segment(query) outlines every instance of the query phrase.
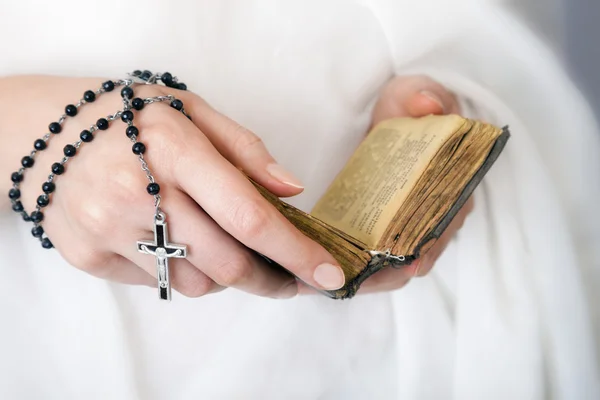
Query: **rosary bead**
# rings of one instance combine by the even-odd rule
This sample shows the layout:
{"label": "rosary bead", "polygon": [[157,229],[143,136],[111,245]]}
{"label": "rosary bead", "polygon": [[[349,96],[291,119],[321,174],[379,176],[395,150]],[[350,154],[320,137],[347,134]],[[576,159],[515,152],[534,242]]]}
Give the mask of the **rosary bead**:
{"label": "rosary bead", "polygon": [[54,173],[56,175],[60,175],[64,173],[65,169],[63,164],[59,163],[54,163],[51,168],[53,174]]}
{"label": "rosary bead", "polygon": [[30,216],[25,212],[22,212],[22,217],[25,222],[30,222],[31,220]]}
{"label": "rosary bead", "polygon": [[21,197],[21,193],[19,189],[13,188],[9,190],[9,198],[13,200],[16,200],[20,198]]}
{"label": "rosary bead", "polygon": [[22,166],[26,168],[30,168],[33,167],[34,163],[34,159],[33,158],[29,156],[26,156],[22,158],[21,162]]}
{"label": "rosary bead", "polygon": [[49,203],[49,197],[46,195],[39,195],[37,199],[37,204],[41,207],[46,207]]}
{"label": "rosary bead", "polygon": [[183,107],[183,102],[177,98],[170,103],[171,107],[175,108],[176,110],[181,111]]}
{"label": "rosary bead", "polygon": [[132,88],[128,86],[125,86],[121,91],[121,95],[123,98],[132,99],[134,94],[134,92]]}
{"label": "rosary bead", "polygon": [[138,128],[132,125],[132,126],[127,127],[126,132],[127,137],[132,138],[133,136],[137,136],[139,133],[139,132]]}
{"label": "rosary bead", "polygon": [[133,121],[134,117],[133,111],[127,110],[121,114],[121,120],[126,123]]}
{"label": "rosary bead", "polygon": [[47,144],[44,140],[40,139],[39,139],[34,142],[34,148],[39,151],[46,149],[47,145]]}
{"label": "rosary bead", "polygon": [[[55,188],[55,184],[52,182],[44,182],[42,185],[42,191],[47,194],[54,192]],[[59,164],[59,165],[63,166],[60,164]]]}
{"label": "rosary bead", "polygon": [[144,107],[144,101],[140,98],[134,98],[132,101],[132,107],[137,110],[142,110]]}
{"label": "rosary bead", "polygon": [[140,142],[136,142],[133,146],[132,149],[133,153],[137,155],[144,154],[146,150],[146,148],[144,144]]}
{"label": "rosary bead", "polygon": [[142,74],[142,71],[138,70],[134,70],[132,73],[133,76],[138,76]]}
{"label": "rosary bead", "polygon": [[94,102],[96,98],[96,94],[91,90],[89,90],[85,92],[83,96],[84,100],[89,103]]}
{"label": "rosary bead", "polygon": [[102,85],[103,89],[107,92],[111,92],[115,87],[114,82],[109,80],[109,81],[104,82]]}
{"label": "rosary bead", "polygon": [[147,192],[151,195],[155,195],[159,194],[160,190],[160,188],[159,184],[155,183],[150,183],[147,187]]}
{"label": "rosary bead", "polygon": [[61,125],[57,122],[53,122],[48,127],[51,133],[56,134],[60,133],[62,129]]}
{"label": "rosary bead", "polygon": [[66,145],[63,150],[65,156],[68,157],[72,157],[76,155],[77,150],[75,146],[68,144],[70,145]]}
{"label": "rosary bead", "polygon": [[141,78],[139,79],[147,80],[152,76],[152,72],[148,70],[144,70],[139,77]]}
{"label": "rosary bead", "polygon": [[184,83],[178,83],[178,89],[186,91],[184,90],[187,90],[187,85]]}
{"label": "rosary bead", "polygon": [[70,104],[65,107],[65,114],[72,117],[77,115],[78,111],[77,107],[75,105],[71,104]]}
{"label": "rosary bead", "polygon": [[108,120],[104,118],[100,118],[96,123],[97,128],[100,130],[104,130],[108,129],[109,125],[109,124]]}
{"label": "rosary bead", "polygon": [[171,73],[167,72],[166,72],[162,74],[161,79],[161,80],[165,85],[170,86],[173,82],[173,77]]}
{"label": "rosary bead", "polygon": [[46,249],[50,249],[53,248],[53,244],[52,243],[48,238],[43,238],[41,242],[42,247]]}
{"label": "rosary bead", "polygon": [[17,201],[13,203],[12,207],[13,211],[18,212],[22,212],[24,210],[23,203],[22,205],[21,201]]}
{"label": "rosary bead", "polygon": [[18,183],[22,181],[23,179],[23,175],[18,172],[13,172],[11,175],[11,181],[15,183]]}
{"label": "rosary bead", "polygon": [[9,190],[9,198],[13,200],[16,200],[20,198],[21,197],[21,193],[19,189],[13,188]]}
{"label": "rosary bead", "polygon": [[92,141],[94,137],[92,133],[91,132],[87,130],[83,130],[80,134],[80,139],[84,142],[90,142]]}
{"label": "rosary bead", "polygon": [[32,228],[31,232],[33,236],[38,238],[42,236],[44,233],[43,227],[38,225]]}
{"label": "rosary bead", "polygon": [[30,216],[32,222],[33,221],[35,223],[39,223],[43,221],[44,217],[44,215],[42,212],[38,211],[33,211]]}

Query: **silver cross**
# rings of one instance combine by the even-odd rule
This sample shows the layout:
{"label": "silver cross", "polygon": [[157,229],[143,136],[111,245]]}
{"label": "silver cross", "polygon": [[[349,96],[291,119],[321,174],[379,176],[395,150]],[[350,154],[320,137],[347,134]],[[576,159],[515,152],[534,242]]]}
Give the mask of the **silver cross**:
{"label": "silver cross", "polygon": [[166,219],[163,213],[159,213],[155,219],[154,230],[154,242],[142,241],[137,242],[138,251],[142,253],[155,256],[156,262],[159,296],[160,299],[170,301],[171,299],[171,287],[169,277],[169,267],[168,262],[169,258],[186,258],[187,254],[187,245],[168,244],[168,235]]}

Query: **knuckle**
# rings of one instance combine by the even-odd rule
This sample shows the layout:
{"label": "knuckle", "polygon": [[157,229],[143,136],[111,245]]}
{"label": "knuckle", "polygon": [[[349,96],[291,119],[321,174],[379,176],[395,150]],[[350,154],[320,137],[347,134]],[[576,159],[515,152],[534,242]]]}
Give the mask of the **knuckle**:
{"label": "knuckle", "polygon": [[250,200],[241,202],[231,213],[231,221],[234,231],[243,238],[252,238],[261,237],[266,228],[269,224],[269,215],[268,211],[255,201]]}
{"label": "knuckle", "polygon": [[259,145],[262,145],[262,139],[257,135],[248,129],[238,124],[236,124],[233,129],[233,138],[234,136],[233,147],[234,151],[238,154],[241,154],[249,148]]}
{"label": "knuckle", "polygon": [[115,168],[111,173],[110,178],[106,180],[106,187],[101,188],[101,193],[107,193],[99,196],[95,191],[86,201],[81,201],[75,208],[78,220],[86,232],[94,236],[104,236],[108,233],[112,232],[116,229],[123,211],[130,208],[131,204],[142,204],[144,191],[143,184],[138,175],[133,173],[129,168]]}
{"label": "knuckle", "polygon": [[90,274],[101,278],[105,277],[104,268],[103,268],[106,264],[106,257],[99,252],[90,248],[82,248],[77,251],[71,251],[65,254],[64,257],[68,263],[80,270]]}
{"label": "knuckle", "polygon": [[252,265],[252,261],[249,255],[241,254],[231,259],[219,266],[217,270],[217,282],[222,285],[229,287],[234,287],[246,282],[251,277],[253,270]]}
{"label": "knuckle", "polygon": [[194,298],[198,298],[210,293],[213,289],[215,285],[214,281],[207,277],[203,275],[198,274],[190,277],[184,281],[181,285],[176,285],[176,290],[182,294],[187,297]]}

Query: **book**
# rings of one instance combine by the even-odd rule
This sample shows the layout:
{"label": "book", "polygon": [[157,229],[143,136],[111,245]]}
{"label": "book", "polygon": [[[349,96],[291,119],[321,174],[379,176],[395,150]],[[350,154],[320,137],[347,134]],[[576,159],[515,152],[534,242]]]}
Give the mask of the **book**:
{"label": "book", "polygon": [[326,248],[340,264],[346,278],[345,286],[337,290],[320,292],[335,299],[352,298],[366,279],[384,268],[407,265],[425,254],[441,235],[499,156],[510,136],[508,127],[500,127],[456,115],[436,116],[432,115],[421,118],[398,118],[386,120],[374,126],[312,210],[307,213],[283,201],[253,181],[260,193],[303,233]]}

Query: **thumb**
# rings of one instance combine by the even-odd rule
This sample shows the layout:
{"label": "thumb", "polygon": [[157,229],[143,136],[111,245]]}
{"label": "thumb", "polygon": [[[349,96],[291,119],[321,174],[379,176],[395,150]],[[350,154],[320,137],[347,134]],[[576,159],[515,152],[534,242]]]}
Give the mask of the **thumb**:
{"label": "thumb", "polygon": [[432,114],[438,115],[460,113],[459,105],[455,95],[439,83],[426,76],[402,76],[391,80],[383,89],[380,97],[373,111],[373,125],[390,118],[405,117],[420,117]]}

